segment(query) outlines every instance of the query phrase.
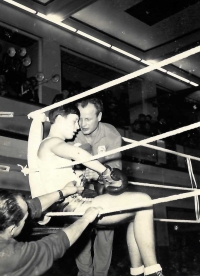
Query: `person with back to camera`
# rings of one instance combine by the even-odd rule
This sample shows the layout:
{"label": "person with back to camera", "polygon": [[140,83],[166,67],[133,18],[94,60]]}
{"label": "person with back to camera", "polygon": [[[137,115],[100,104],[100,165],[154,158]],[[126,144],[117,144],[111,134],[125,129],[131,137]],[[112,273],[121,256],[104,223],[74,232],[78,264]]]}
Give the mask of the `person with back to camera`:
{"label": "person with back to camera", "polygon": [[81,218],[71,225],[60,230],[56,233],[45,237],[37,241],[25,242],[17,242],[15,239],[21,232],[24,226],[26,220],[29,214],[33,218],[40,218],[42,212],[54,203],[60,200],[60,194],[64,197],[68,196],[77,192],[81,192],[83,190],[74,186],[74,182],[70,182],[59,191],[56,191],[31,200],[25,201],[20,193],[15,193],[4,190],[0,190],[0,275],[3,276],[37,276],[41,275],[48,270],[56,259],[61,258],[69,247],[77,240],[84,230],[97,216],[101,208],[89,208]]}
{"label": "person with back to camera", "polygon": [[[98,189],[99,195],[94,198],[87,200],[77,195],[67,197],[63,203],[63,211],[69,212],[83,212],[90,207],[96,207],[101,206],[102,210],[105,211],[112,207],[120,210],[127,206],[134,206],[134,204],[142,204],[143,208],[117,214],[107,215],[103,215],[95,224],[102,226],[114,226],[120,223],[129,222],[127,233],[127,242],[131,265],[130,271],[131,275],[140,275],[163,276],[161,267],[157,262],[155,251],[155,247],[152,203],[150,197],[145,194],[137,192],[131,192],[127,191],[128,182],[126,177],[120,169],[107,167],[96,160],[86,161],[92,157],[88,152],[77,146],[70,145],[69,142],[75,135],[79,128],[79,122],[80,112],[74,105],[64,105],[51,110],[49,113],[49,118],[51,125],[48,137],[41,142],[37,152],[38,164],[38,169],[41,176],[43,186],[42,193],[52,192],[63,187],[66,182],[72,181],[77,178],[72,166],[71,160],[79,161],[85,166],[92,170],[96,171],[99,175],[98,184]],[[36,119],[33,120],[29,136],[34,136],[37,131],[41,126],[41,122],[39,116],[33,112],[29,116]],[[36,188],[40,189],[40,185]]]}

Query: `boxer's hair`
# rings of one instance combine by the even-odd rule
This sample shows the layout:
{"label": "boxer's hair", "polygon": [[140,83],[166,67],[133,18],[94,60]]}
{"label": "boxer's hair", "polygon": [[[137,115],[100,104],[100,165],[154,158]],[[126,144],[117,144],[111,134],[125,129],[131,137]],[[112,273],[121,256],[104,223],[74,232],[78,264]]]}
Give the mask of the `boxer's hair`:
{"label": "boxer's hair", "polygon": [[18,226],[19,222],[23,219],[24,215],[25,215],[18,202],[18,198],[24,198],[19,193],[15,193],[8,191],[4,190],[0,190],[0,232],[2,232],[9,227],[9,226],[14,225]]}
{"label": "boxer's hair", "polygon": [[103,104],[101,100],[101,99],[94,97],[86,97],[88,98],[84,98],[83,100],[77,102],[76,105],[77,107],[80,106],[83,108],[87,106],[90,103],[94,105],[97,111],[97,117],[101,111],[102,113],[103,111]]}
{"label": "boxer's hair", "polygon": [[54,109],[50,110],[49,115],[49,120],[51,124],[54,124],[57,116],[60,115],[64,117],[66,117],[70,114],[75,114],[79,116],[80,118],[80,113],[78,109],[75,105],[70,104],[66,104],[66,105],[61,106]]}

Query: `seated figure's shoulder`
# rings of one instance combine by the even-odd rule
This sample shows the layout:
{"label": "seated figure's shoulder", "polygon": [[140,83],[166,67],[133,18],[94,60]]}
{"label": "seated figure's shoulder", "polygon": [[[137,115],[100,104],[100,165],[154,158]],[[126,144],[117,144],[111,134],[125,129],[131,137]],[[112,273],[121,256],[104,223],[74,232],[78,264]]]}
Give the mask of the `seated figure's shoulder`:
{"label": "seated figure's shoulder", "polygon": [[66,142],[61,139],[62,138],[56,137],[49,137],[45,139],[41,142],[41,146],[47,146],[50,145],[48,146],[53,145],[60,143],[64,143]]}
{"label": "seated figure's shoulder", "polygon": [[41,156],[41,154],[46,154],[50,151],[51,151],[52,148],[62,143],[65,144],[65,143],[66,142],[61,139],[57,137],[53,137],[45,139],[41,142],[41,143],[39,147],[38,154],[40,158]]}

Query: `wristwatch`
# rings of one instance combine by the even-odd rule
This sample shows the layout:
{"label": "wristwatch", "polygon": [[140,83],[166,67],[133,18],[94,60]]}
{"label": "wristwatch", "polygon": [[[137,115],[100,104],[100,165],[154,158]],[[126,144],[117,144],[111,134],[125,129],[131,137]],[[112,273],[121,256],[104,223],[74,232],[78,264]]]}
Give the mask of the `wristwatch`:
{"label": "wristwatch", "polygon": [[58,201],[56,202],[60,202],[60,203],[64,201],[65,199],[65,198],[61,190],[58,190],[59,195],[60,197]]}

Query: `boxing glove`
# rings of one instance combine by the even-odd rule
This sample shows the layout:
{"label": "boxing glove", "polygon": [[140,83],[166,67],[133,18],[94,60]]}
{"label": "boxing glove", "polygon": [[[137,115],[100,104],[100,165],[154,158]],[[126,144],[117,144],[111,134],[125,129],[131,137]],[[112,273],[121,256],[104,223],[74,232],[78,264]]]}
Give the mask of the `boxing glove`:
{"label": "boxing glove", "polygon": [[[111,195],[119,195],[126,191],[128,187],[128,180],[125,174],[120,170],[116,168],[111,169],[109,166],[105,166],[108,168],[100,176],[98,180],[98,184],[96,188],[97,193],[100,194],[107,193]],[[119,186],[111,186],[111,184],[117,184],[117,183],[121,185]]]}

